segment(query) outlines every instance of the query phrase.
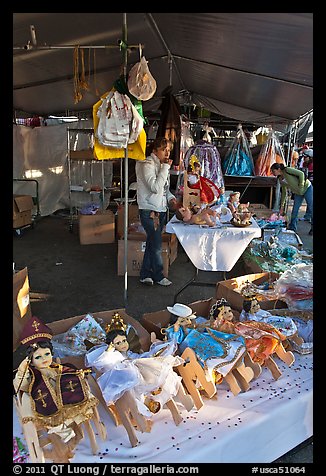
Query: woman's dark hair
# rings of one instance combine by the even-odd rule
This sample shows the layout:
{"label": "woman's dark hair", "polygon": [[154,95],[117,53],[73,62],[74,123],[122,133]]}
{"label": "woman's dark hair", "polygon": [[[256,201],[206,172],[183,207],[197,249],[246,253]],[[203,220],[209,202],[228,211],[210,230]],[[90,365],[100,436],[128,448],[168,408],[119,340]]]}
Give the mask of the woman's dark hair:
{"label": "woman's dark hair", "polygon": [[149,154],[153,152],[154,148],[156,150],[162,147],[163,148],[165,148],[168,144],[170,147],[171,152],[173,148],[173,142],[170,140],[164,137],[156,137],[158,138],[154,139],[152,143],[148,145],[147,149],[147,153]]}
{"label": "woman's dark hair", "polygon": [[171,325],[175,324],[178,319],[181,316],[175,315],[177,314],[170,313],[170,317],[169,324],[171,324]]}
{"label": "woman's dark hair", "polygon": [[212,305],[210,310],[209,315],[210,317],[215,319],[216,318],[223,307],[230,307],[231,309],[231,304],[224,298],[220,298],[220,299],[216,301],[216,303]]}
{"label": "woman's dark hair", "polygon": [[275,170],[279,170],[283,171],[286,167],[285,168],[284,164],[275,162],[275,164],[274,162],[270,168],[272,171]]}
{"label": "woman's dark hair", "polygon": [[29,358],[31,358],[36,350],[39,348],[43,348],[44,349],[49,348],[53,356],[53,346],[50,340],[44,340],[36,343],[37,345],[37,347],[35,347],[31,345],[27,347],[26,352],[26,356]]}
{"label": "woman's dark hair", "polygon": [[121,336],[125,336],[126,338],[126,334],[123,330],[119,329],[114,329],[110,331],[106,334],[106,344],[111,344],[115,338],[119,335]]}

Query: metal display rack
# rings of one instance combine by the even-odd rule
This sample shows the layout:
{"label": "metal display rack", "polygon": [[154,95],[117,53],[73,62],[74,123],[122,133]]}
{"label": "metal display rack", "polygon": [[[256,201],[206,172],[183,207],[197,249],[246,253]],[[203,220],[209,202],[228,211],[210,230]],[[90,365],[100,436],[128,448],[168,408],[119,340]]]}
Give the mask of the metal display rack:
{"label": "metal display rack", "polygon": [[73,224],[77,220],[79,211],[84,207],[93,205],[103,210],[109,206],[112,187],[113,166],[111,160],[99,160],[95,159],[93,153],[94,133],[94,129],[67,128],[67,157],[68,167],[69,199],[70,217],[69,226],[71,233],[73,230]]}

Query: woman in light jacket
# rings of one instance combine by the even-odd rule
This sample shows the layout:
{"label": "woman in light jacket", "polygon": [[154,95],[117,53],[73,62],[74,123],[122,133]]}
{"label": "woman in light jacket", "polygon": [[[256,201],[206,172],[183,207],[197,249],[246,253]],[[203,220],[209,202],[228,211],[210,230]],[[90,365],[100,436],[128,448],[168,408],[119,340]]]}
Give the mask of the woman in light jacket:
{"label": "woman in light jacket", "polygon": [[167,220],[167,213],[169,206],[174,210],[176,206],[176,199],[169,189],[170,185],[169,174],[170,166],[172,162],[169,158],[172,146],[171,141],[165,138],[159,137],[154,140],[152,144],[152,153],[143,161],[137,161],[136,167],[137,185],[137,199],[141,223],[145,230],[147,236],[146,245],[142,266],[140,272],[140,280],[143,284],[152,285],[155,283],[165,286],[172,284],[163,274],[162,245],[162,232]]}

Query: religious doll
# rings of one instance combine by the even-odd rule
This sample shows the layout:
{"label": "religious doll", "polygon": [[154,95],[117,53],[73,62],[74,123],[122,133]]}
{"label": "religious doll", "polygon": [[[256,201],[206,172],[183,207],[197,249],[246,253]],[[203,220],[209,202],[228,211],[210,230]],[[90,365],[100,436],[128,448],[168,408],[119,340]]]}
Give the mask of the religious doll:
{"label": "religious doll", "polygon": [[58,364],[53,361],[52,330],[36,317],[33,317],[26,322],[21,335],[21,344],[27,347],[26,352],[27,356],[19,365],[13,381],[15,392],[24,391],[30,395],[30,404],[22,419],[23,424],[33,420],[37,428],[46,428],[48,432],[58,434],[64,443],[69,443],[72,448],[83,437],[79,425],[93,417],[93,410],[99,403],[96,397],[92,395],[85,377],[89,370],[81,370],[70,364]]}
{"label": "religious doll", "polygon": [[233,333],[223,332],[210,328],[210,323],[208,319],[203,319],[195,326],[192,325],[193,321],[197,320],[190,307],[177,303],[172,307],[167,307],[171,315],[170,325],[166,329],[162,329],[162,333],[165,335],[166,339],[171,340],[177,343],[179,347],[179,353],[181,353],[188,347],[194,350],[199,362],[206,371],[208,376],[211,381],[216,382],[217,373],[223,377],[227,375],[237,363],[241,361],[246,350],[244,338]]}
{"label": "religious doll", "polygon": [[231,211],[233,215],[237,210],[238,206],[240,202],[240,192],[236,191],[231,193],[230,194],[227,202],[227,206]]}
{"label": "religious doll", "polygon": [[215,211],[208,207],[201,210],[195,211],[194,212],[193,207],[185,207],[181,206],[176,210],[175,214],[176,218],[185,223],[189,224],[202,225],[206,225],[212,227],[220,225],[220,223],[218,215]]}
{"label": "religious doll", "polygon": [[257,362],[261,365],[273,366],[275,370],[274,375],[279,374],[277,378],[281,375],[274,361],[270,358],[275,353],[286,363],[291,366],[294,361],[294,355],[290,352],[286,352],[282,344],[286,337],[285,335],[272,325],[263,322],[251,321],[234,322],[234,315],[229,302],[222,297],[211,307],[210,316],[211,327],[218,330],[232,332],[244,338],[247,350],[253,362]]}
{"label": "religious doll", "polygon": [[209,206],[215,203],[221,194],[221,190],[209,179],[201,175],[201,166],[196,156],[194,155],[190,157],[187,173],[188,179],[188,187],[192,189],[200,189],[200,203],[206,206]]}
{"label": "religious doll", "polygon": [[160,341],[152,343],[149,351],[140,354],[132,352],[129,348],[126,333],[126,325],[117,312],[106,330],[107,334],[106,343],[92,348],[87,353],[85,359],[86,365],[98,371],[99,375],[97,381],[107,405],[111,405],[127,391],[131,392],[136,401],[139,413],[148,417],[162,409],[164,404],[175,396],[189,411],[193,405],[191,397],[185,395],[181,382],[181,378],[172,368],[183,363],[183,359],[174,355],[176,348],[175,344]]}

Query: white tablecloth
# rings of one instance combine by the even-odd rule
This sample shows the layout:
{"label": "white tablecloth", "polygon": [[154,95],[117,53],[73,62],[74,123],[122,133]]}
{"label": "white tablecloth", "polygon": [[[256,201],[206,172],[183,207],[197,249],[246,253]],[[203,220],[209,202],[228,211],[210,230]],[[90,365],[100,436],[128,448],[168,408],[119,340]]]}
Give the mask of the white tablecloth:
{"label": "white tablecloth", "polygon": [[166,233],[175,233],[181,245],[192,262],[197,269],[207,271],[230,271],[236,263],[252,239],[261,237],[261,229],[253,218],[251,218],[252,225],[244,228],[241,228],[225,224],[220,228],[205,227],[198,225],[192,225],[186,224],[180,221],[175,216],[166,224]]}
{"label": "white tablecloth", "polygon": [[[296,360],[290,369],[275,356],[277,363],[283,374],[276,382],[266,367],[260,376],[251,382],[251,388],[246,392],[234,396],[224,381],[217,388],[217,398],[209,399],[203,397],[204,405],[198,412],[195,408],[189,412],[180,407],[183,420],[177,427],[174,423],[169,410],[165,409],[153,416],[153,426],[150,433],[137,433],[140,444],[132,449],[125,429],[121,426],[116,427],[104,408],[100,406],[99,411],[107,429],[108,439],[104,442],[98,438],[99,452],[96,456],[92,454],[87,435],[78,445],[72,463],[109,463],[126,464],[161,463],[270,463],[313,435],[313,354],[302,356],[295,353]],[[24,439],[14,408],[13,415],[13,435]]]}

